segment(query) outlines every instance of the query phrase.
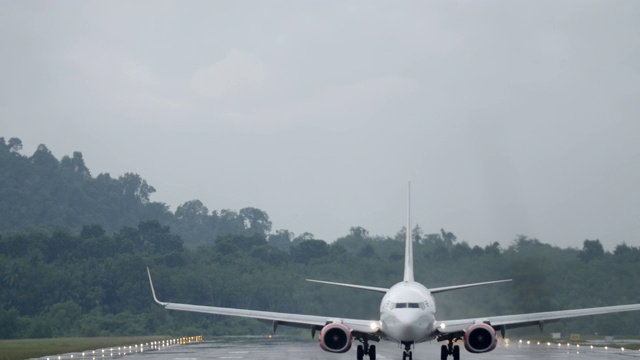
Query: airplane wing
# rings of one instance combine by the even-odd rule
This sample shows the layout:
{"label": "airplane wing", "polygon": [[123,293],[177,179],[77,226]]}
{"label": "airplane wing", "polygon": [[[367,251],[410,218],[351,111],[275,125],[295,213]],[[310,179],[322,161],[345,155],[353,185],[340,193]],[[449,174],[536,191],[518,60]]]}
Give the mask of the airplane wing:
{"label": "airplane wing", "polygon": [[470,326],[477,323],[487,323],[496,329],[505,328],[513,328],[536,325],[542,327],[545,322],[551,322],[569,318],[622,312],[635,311],[640,310],[640,304],[631,304],[629,305],[624,305],[600,307],[570,310],[566,310],[523,314],[485,317],[466,319],[443,321],[438,321],[438,327],[441,333],[449,333],[462,332]]}
{"label": "airplane wing", "polygon": [[330,323],[339,323],[343,324],[352,330],[359,333],[375,335],[380,328],[379,321],[320,316],[262,311],[219,307],[162,302],[157,299],[150,273],[149,268],[147,268],[152,294],[155,302],[167,309],[172,310],[194,312],[233,316],[244,317],[273,322],[274,331],[278,324],[280,324],[297,327],[310,328],[314,331],[321,328]]}

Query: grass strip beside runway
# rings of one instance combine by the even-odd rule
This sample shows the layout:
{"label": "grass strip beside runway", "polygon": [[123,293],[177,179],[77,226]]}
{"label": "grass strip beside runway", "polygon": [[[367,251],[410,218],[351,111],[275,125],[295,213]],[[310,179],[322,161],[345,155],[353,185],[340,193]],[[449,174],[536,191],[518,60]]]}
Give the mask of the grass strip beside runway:
{"label": "grass strip beside runway", "polygon": [[134,345],[154,341],[171,339],[173,337],[167,336],[148,336],[144,337],[106,337],[84,338],[61,338],[39,339],[28,339],[0,340],[0,360],[20,360],[60,354],[72,352],[79,352],[116,346]]}

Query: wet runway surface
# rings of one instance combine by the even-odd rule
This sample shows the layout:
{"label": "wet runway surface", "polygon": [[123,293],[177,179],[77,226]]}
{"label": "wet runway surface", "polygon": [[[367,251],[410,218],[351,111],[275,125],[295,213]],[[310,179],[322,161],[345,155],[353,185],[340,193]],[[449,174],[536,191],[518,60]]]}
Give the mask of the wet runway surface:
{"label": "wet runway surface", "polygon": [[[233,360],[356,360],[355,342],[351,350],[344,354],[333,354],[321,350],[315,340],[269,339],[261,338],[247,338],[194,342],[183,345],[173,345],[123,353],[103,352],[99,350],[94,353],[88,352],[83,357],[79,354],[62,356],[61,359],[86,360],[104,360],[117,358],[131,360],[193,360],[210,359]],[[502,341],[494,351],[482,354],[469,354],[461,345],[461,360],[514,359],[522,360],[535,359],[620,359],[640,358],[640,350],[623,350],[619,347],[606,349],[597,347],[569,345],[526,343],[513,342],[507,345]],[[413,360],[439,360],[441,343],[421,343],[413,349]],[[393,343],[381,342],[377,344],[377,360],[402,360],[401,348]],[[50,360],[58,360],[57,355]]]}

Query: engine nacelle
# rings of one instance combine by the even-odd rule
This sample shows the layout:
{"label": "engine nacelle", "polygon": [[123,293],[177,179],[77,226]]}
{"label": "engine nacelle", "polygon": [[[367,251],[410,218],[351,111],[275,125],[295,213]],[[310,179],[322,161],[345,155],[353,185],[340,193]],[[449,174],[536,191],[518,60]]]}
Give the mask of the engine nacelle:
{"label": "engine nacelle", "polygon": [[482,323],[480,324],[476,324],[471,326],[465,330],[464,339],[464,343],[466,350],[472,353],[482,353],[494,350],[497,345],[497,338],[496,333],[493,327],[487,324]]}
{"label": "engine nacelle", "polygon": [[325,326],[321,329],[318,340],[319,341],[319,345],[323,350],[334,353],[344,353],[351,349],[352,341],[352,337],[351,330],[343,324],[333,323]]}

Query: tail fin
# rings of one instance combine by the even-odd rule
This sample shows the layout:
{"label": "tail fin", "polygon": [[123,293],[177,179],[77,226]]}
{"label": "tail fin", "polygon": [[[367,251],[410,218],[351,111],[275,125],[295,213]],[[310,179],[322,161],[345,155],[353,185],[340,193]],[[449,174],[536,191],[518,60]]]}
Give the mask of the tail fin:
{"label": "tail fin", "polygon": [[414,282],[413,261],[413,244],[411,222],[411,202],[410,185],[409,181],[408,188],[408,194],[407,215],[407,219],[405,251],[405,259],[404,278],[404,282]]}

